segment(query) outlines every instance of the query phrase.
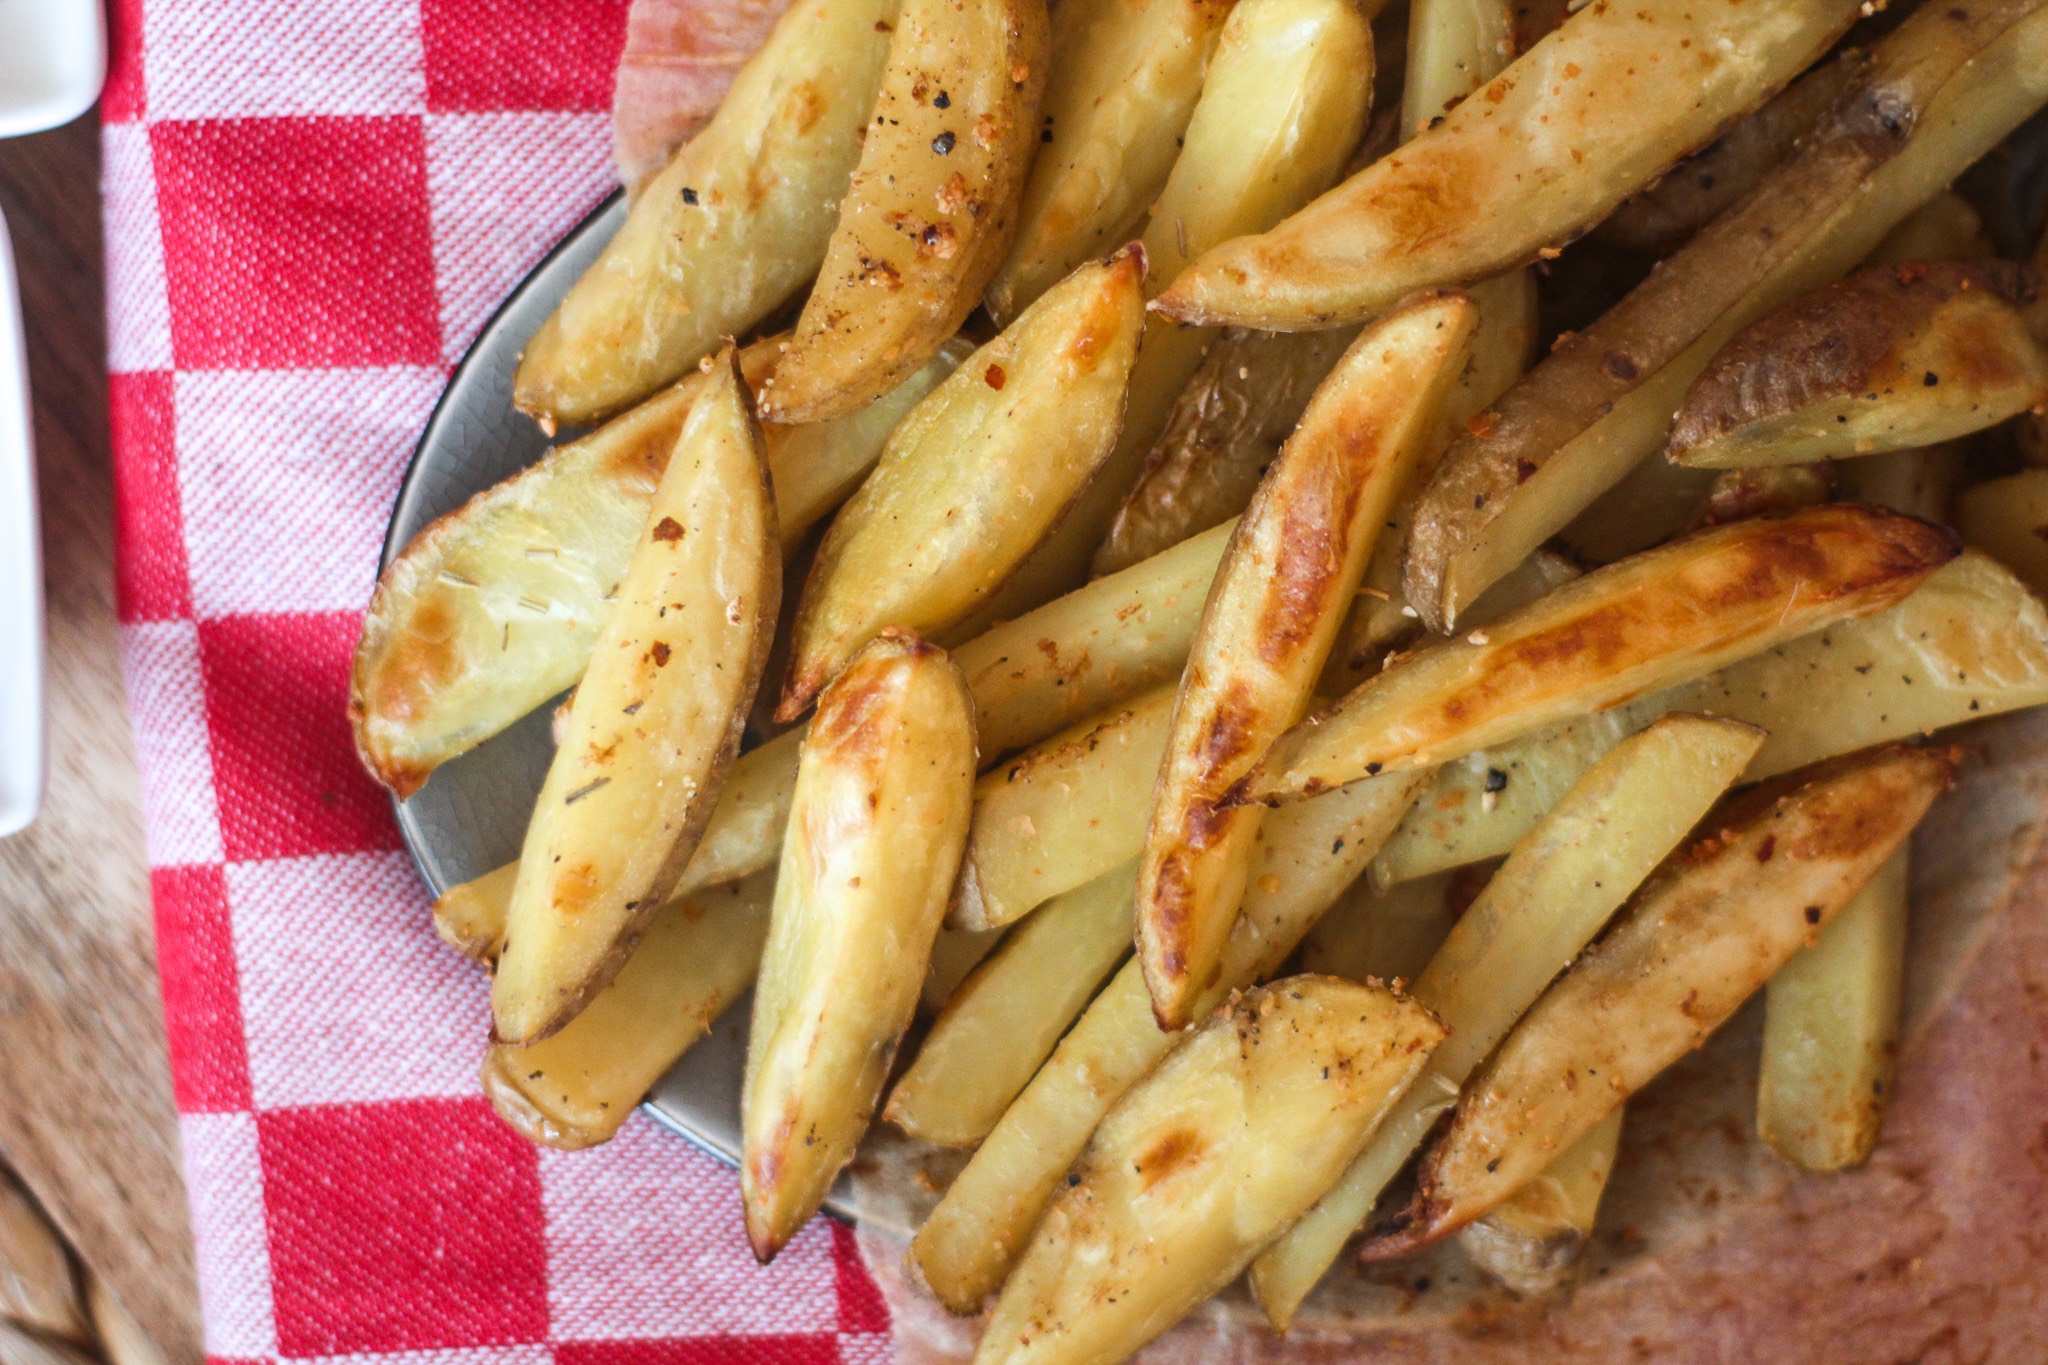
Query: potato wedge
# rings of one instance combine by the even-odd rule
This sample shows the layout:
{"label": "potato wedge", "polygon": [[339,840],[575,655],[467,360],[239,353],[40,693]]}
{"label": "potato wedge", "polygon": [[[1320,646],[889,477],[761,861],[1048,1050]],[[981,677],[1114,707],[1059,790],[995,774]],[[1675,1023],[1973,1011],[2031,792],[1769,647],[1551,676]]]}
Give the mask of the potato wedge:
{"label": "potato wedge", "polygon": [[1498,75],[1517,55],[1514,5],[1511,0],[1412,0],[1408,24],[1407,57],[1400,128],[1404,139],[1417,136]]}
{"label": "potato wedge", "polygon": [[[1158,1029],[1140,969],[1128,962],[1086,1011],[990,1133],[914,1238],[909,1261],[929,1289],[954,1313],[975,1314],[1006,1277],[1059,1183],[1112,1103],[1156,1064],[1180,1036]],[[1273,813],[1260,830],[1261,846],[1232,940],[1206,1005],[1212,1009],[1230,993],[1274,972],[1344,887],[1354,880],[1408,807],[1422,781],[1410,775],[1393,775]]]}
{"label": "potato wedge", "polygon": [[811,280],[823,261],[883,74],[899,0],[797,0],[735,80],[714,118],[646,185],[617,234],[527,346],[514,380],[514,403],[552,431],[555,423],[586,424],[622,409],[682,375],[728,337],[746,334]]}
{"label": "potato wedge", "polygon": [[1171,723],[1175,692],[1171,686],[1155,689],[1111,713],[1081,723],[988,772],[976,785],[974,824],[949,920],[956,927],[979,930],[1009,925],[1056,895],[1075,889],[1139,855],[1144,842],[1149,797],[1154,788]]}
{"label": "potato wedge", "polygon": [[[1414,290],[1477,280],[1532,261],[1541,250],[1568,242],[1812,62],[1854,19],[1858,7],[1849,0],[1648,0],[1634,5],[1589,5],[1401,150],[1366,169],[1270,232],[1207,251],[1174,280],[1156,306],[1181,322],[1295,330],[1362,322]],[[1691,99],[1659,97],[1674,80],[1684,82]],[[1532,143],[1525,130],[1542,127],[1546,135]]]}
{"label": "potato wedge", "polygon": [[1789,463],[1726,468],[1717,472],[1701,510],[1701,525],[1713,526],[1756,517],[1778,517],[1835,500],[1840,485],[1834,464],[1823,460],[1811,463]]}
{"label": "potato wedge", "polygon": [[1747,198],[1719,218],[1602,318],[1559,347],[1495,405],[1482,429],[1452,447],[1420,501],[1404,564],[1408,598],[1434,630],[1449,631],[1469,603],[1661,446],[1685,391],[1729,337],[1774,307],[1847,272],[1892,228],[2048,99],[2048,16],[2021,0],[1967,0],[1918,10],[1883,43],[1840,108]]}
{"label": "potato wedge", "polygon": [[928,1015],[937,1015],[984,959],[998,947],[1006,935],[1004,930],[976,931],[953,930],[942,927],[933,945],[919,999],[919,1012]]}
{"label": "potato wedge", "polygon": [[1298,333],[1267,333],[1230,329],[1219,335],[1177,399],[1136,483],[1126,495],[1092,564],[1094,574],[1114,573],[1238,515],[1249,502],[1261,478],[1300,419],[1311,396],[1356,337],[1356,328]]}
{"label": "potato wedge", "polygon": [[1042,738],[1139,692],[1178,679],[1215,571],[1234,531],[1235,518],[1115,574],[1103,577],[958,647],[955,653],[976,697],[985,760]]}
{"label": "potato wedge", "polygon": [[617,603],[599,635],[525,839],[491,991],[495,1038],[510,1044],[531,1044],[560,1028],[607,985],[692,858],[735,753],[773,633],[781,586],[773,501],[761,438],[734,353],[728,348],[710,389],[693,407],[647,511],[647,523],[616,591]]}
{"label": "potato wedge", "polygon": [[785,422],[814,422],[851,413],[904,380],[961,327],[1007,252],[1026,172],[1037,143],[1050,40],[1043,0],[901,0],[880,89],[862,137],[859,160],[788,351],[761,397],[763,415]]}
{"label": "potato wedge", "polygon": [[1597,756],[1650,720],[1674,710],[1703,711],[1752,724],[1770,734],[1746,777],[1766,778],[1866,747],[2048,702],[2048,609],[2005,568],[1971,550],[1936,573],[1906,601],[1882,614],[1833,625],[1684,685],[1445,764],[1374,864],[1375,881],[1390,885],[1505,853]]}
{"label": "potato wedge", "polygon": [[1757,1111],[1758,1136],[1782,1156],[1809,1171],[1834,1171],[1863,1164],[1872,1151],[1893,1086],[1905,963],[1909,885],[1907,848],[1902,846],[1808,946],[1779,968],[1768,985]]}
{"label": "potato wedge", "polygon": [[967,834],[975,763],[972,703],[959,672],[942,650],[894,629],[865,646],[821,698],[819,714],[807,735],[755,998],[742,1102],[742,1198],[748,1235],[758,1260],[768,1262],[819,1207],[868,1125],[899,1039],[909,1024]]}
{"label": "potato wedge", "polygon": [[[1238,0],[1223,26],[1182,148],[1146,226],[1143,243],[1149,266],[1147,290],[1155,293],[1189,257],[1227,238],[1273,225],[1336,181],[1363,131],[1371,104],[1372,39],[1369,21],[1354,0]],[[1117,443],[1070,516],[1019,572],[1014,602],[1028,608],[1082,580],[1179,397],[1216,335],[1212,330],[1178,328],[1153,318],[1147,323]]]}
{"label": "potato wedge", "polygon": [[1997,256],[1980,213],[1965,197],[1951,190],[1936,195],[1898,224],[1877,246],[1866,261],[1866,267],[1920,262],[1984,260]]}
{"label": "potato wedge", "polygon": [[[691,407],[710,381],[695,373],[587,436],[550,451],[539,463],[475,497],[419,534],[382,574],[355,656],[349,709],[359,752],[372,775],[403,797],[420,787],[434,768],[500,732],[575,682],[585,670],[657,485]],[[892,393],[847,419],[805,427],[767,426],[763,432],[784,557],[872,468],[890,431],[967,353],[957,340]],[[751,387],[773,372],[778,338],[742,350],[742,371]]]}
{"label": "potato wedge", "polygon": [[1997,261],[1937,262],[1874,267],[1801,297],[1761,319],[1733,338],[1694,383],[1677,415],[1666,450],[1677,463],[1714,468],[1793,464],[1921,446],[1968,435],[2048,401],[2048,354],[2033,340],[2018,309],[2039,287],[2020,267]]}
{"label": "potato wedge", "polygon": [[1136,868],[1128,863],[1050,901],[1015,930],[962,984],[925,1038],[914,1061],[892,1089],[883,1117],[912,1136],[940,1145],[969,1147],[985,1137],[1130,949],[1132,934],[1131,897]]}
{"label": "potato wedge", "polygon": [[1818,65],[1731,127],[1717,140],[1623,203],[1596,231],[1599,241],[1660,256],[1674,252],[1710,221],[1736,204],[1792,153],[1798,140],[1813,132],[1857,77],[1868,54],[1852,49]]}
{"label": "potato wedge", "polygon": [[1299,961],[1302,971],[1360,981],[1375,978],[1404,988],[1424,969],[1459,917],[1445,896],[1452,874],[1447,872],[1381,889],[1364,877],[1353,884],[1303,939]]}
{"label": "potato wedge", "polygon": [[768,929],[774,877],[767,870],[734,884],[671,900],[656,914],[614,981],[558,1033],[525,1048],[492,1042],[480,1069],[483,1093],[506,1124],[535,1143],[565,1150],[583,1149],[607,1141],[666,1072],[755,979]]}
{"label": "potato wedge", "polygon": [[516,860],[472,880],[449,888],[433,902],[432,913],[434,928],[443,942],[464,956],[481,964],[494,963],[503,938],[506,914],[517,879],[519,864]]}
{"label": "potato wedge", "polygon": [[[1574,517],[1551,542],[1587,567],[1607,565],[1700,527],[1704,505],[1714,492],[1715,472],[1676,465],[1660,458],[1645,458]],[[1460,624],[1470,618],[1471,607],[1460,613]]]}
{"label": "potato wedge", "polygon": [[1963,447],[1958,443],[1945,443],[1934,446],[1894,451],[1842,462],[1836,467],[1839,495],[1845,500],[1880,506],[1928,521],[1951,522],[1950,503],[1961,474]]}
{"label": "potato wedge", "polygon": [[1135,237],[1171,173],[1200,93],[1211,54],[1235,0],[1075,0],[1052,8],[1051,57],[1043,103],[1041,143],[1024,185],[1014,239],[985,296],[988,312],[1005,324],[1071,271]]}
{"label": "potato wedge", "polygon": [[1953,757],[1942,750],[1893,746],[1809,774],[1776,800],[1691,846],[1640,893],[1612,931],[1547,991],[1470,1080],[1448,1132],[1423,1160],[1414,1201],[1377,1228],[1360,1253],[1369,1260],[1406,1254],[1441,1239],[1495,1208],[1673,1062],[1699,1045],[1800,948],[1807,945],[1900,846],[1952,777]]}
{"label": "potato wedge", "polygon": [[1128,249],[1106,262],[1085,267],[1042,298],[918,405],[890,437],[874,472],[841,510],[821,543],[798,609],[792,660],[776,719],[793,721],[862,644],[886,624],[934,633],[959,623],[997,587],[1070,506],[1114,444],[1143,319],[1144,254]]}
{"label": "potato wedge", "polygon": [[1370,1135],[1445,1032],[1426,1009],[1382,987],[1301,975],[1243,994],[1191,1036],[1110,1111],[1005,1287],[974,1357],[978,1365],[1078,1365],[1123,1359],[1234,1278],[1262,1244],[1286,1228]]}
{"label": "potato wedge", "polygon": [[1136,898],[1137,952],[1162,1028],[1182,1028],[1193,1021],[1192,1006],[1215,968],[1235,919],[1260,818],[1255,808],[1222,809],[1219,801],[1260,759],[1272,741],[1303,717],[1394,501],[1411,480],[1440,424],[1440,409],[1467,360],[1478,311],[1468,295],[1446,292],[1421,296],[1364,330],[1319,389],[1240,521],[1212,588],[1175,701],[1139,863]]}
{"label": "potato wedge", "polygon": [[1963,491],[1955,500],[1955,522],[1966,543],[1989,554],[2011,570],[2037,594],[2048,592],[2048,521],[2048,469],[2031,469],[1976,485]]}
{"label": "potato wedge", "polygon": [[1735,782],[1764,739],[1753,727],[1696,716],[1669,716],[1623,742],[1581,778],[1515,848],[1410,987],[1443,1020],[1451,1037],[1431,1058],[1428,1077],[1407,1091],[1370,1142],[1301,1220],[1259,1257],[1251,1273],[1252,1290],[1277,1330],[1285,1331],[1302,1302],[1367,1218],[1386,1185],[1406,1163],[1476,1067],[1630,896]]}
{"label": "potato wedge", "polygon": [[1490,1213],[1463,1228],[1460,1245],[1476,1264],[1518,1294],[1530,1299],[1556,1295],[1569,1285],[1591,1232],[1619,1144],[1624,1110],[1619,1107]]}
{"label": "potato wedge", "polygon": [[1270,803],[1304,796],[1372,773],[1432,766],[1655,689],[1672,686],[1842,619],[1873,614],[1901,601],[1960,548],[1947,530],[1878,509],[1833,505],[1709,530],[1586,575],[1464,639],[1431,646],[1365,683],[1330,711],[1284,736],[1243,789],[1246,798]]}

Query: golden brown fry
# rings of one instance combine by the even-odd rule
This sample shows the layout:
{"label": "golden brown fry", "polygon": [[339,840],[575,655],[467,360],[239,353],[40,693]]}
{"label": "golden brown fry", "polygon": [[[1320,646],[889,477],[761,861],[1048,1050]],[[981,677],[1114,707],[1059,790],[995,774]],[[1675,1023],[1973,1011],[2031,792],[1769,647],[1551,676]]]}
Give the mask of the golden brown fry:
{"label": "golden brown fry", "polygon": [[2008,571],[1983,554],[1971,550],[1939,571],[1901,605],[1861,620],[1841,622],[1686,684],[1445,764],[1374,866],[1377,881],[1395,883],[1505,853],[1596,757],[1654,717],[1677,710],[1706,712],[1755,725],[1769,734],[1747,777],[1766,778],[1862,748],[2048,702],[2048,608]]}
{"label": "golden brown fry", "polygon": [[1988,259],[1996,255],[1981,215],[1967,199],[1952,190],[1935,195],[1890,231],[1867,258],[1866,266],[1897,265],[1912,262],[1956,261]]}
{"label": "golden brown fry", "polygon": [[1449,1131],[1423,1161],[1415,1201],[1377,1229],[1360,1254],[1369,1260],[1407,1254],[1450,1234],[1497,1206],[1678,1058],[1697,1047],[1785,962],[1816,935],[1901,845],[1952,775],[1953,756],[1942,750],[1894,746],[1808,775],[1783,796],[1692,846],[1640,892],[1616,927],[1547,991],[1469,1083]]}
{"label": "golden brown fry", "polygon": [[883,1117],[913,1136],[939,1145],[972,1146],[986,1136],[1131,947],[1131,895],[1136,869],[1127,863],[1045,904],[1007,936],[999,949],[960,986],[926,1036],[915,1059],[892,1090]]}
{"label": "golden brown fry", "polygon": [[[696,372],[585,437],[551,450],[538,464],[483,492],[421,532],[383,572],[357,647],[349,707],[359,753],[376,778],[403,796],[417,789],[436,767],[500,732],[575,682],[585,669],[681,426],[710,377]],[[898,420],[956,366],[967,347],[950,341],[931,362],[896,390],[851,417],[812,426],[762,429],[785,558],[815,521],[829,512],[873,465]],[[741,368],[751,387],[773,371],[779,337],[742,349]]]}
{"label": "golden brown fry", "polygon": [[1015,237],[985,296],[990,315],[1005,324],[1071,270],[1137,236],[1147,213],[1165,186],[1191,119],[1219,33],[1236,0],[1063,0],[1051,13],[1051,59],[1043,103],[1041,143],[1022,192]]}
{"label": "golden brown fry", "polygon": [[1516,56],[1514,7],[1510,0],[1412,0],[1408,24],[1408,45],[1400,129],[1404,139],[1417,136],[1500,73]]}
{"label": "golden brown fry", "polygon": [[713,119],[646,186],[615,237],[526,347],[515,381],[514,402],[552,430],[554,423],[586,424],[619,410],[677,378],[727,337],[746,334],[812,279],[822,262],[883,72],[897,0],[798,0],[739,75]]}
{"label": "golden brown fry", "polygon": [[1438,432],[1440,407],[1464,366],[1476,320],[1476,305],[1462,293],[1422,295],[1361,334],[1319,389],[1240,522],[1216,578],[1179,687],[1139,864],[1136,900],[1137,952],[1162,1028],[1182,1028],[1216,968],[1241,899],[1260,815],[1254,809],[1223,810],[1219,800],[1258,762],[1273,739],[1302,718],[1391,507]]}
{"label": "golden brown fry", "polygon": [[1811,463],[1788,463],[1721,469],[1715,476],[1701,510],[1701,523],[1709,527],[1754,517],[1775,517],[1835,500],[1839,482],[1835,465],[1825,459]]}
{"label": "golden brown fry", "polygon": [[1836,621],[1879,612],[1903,599],[1960,548],[1947,530],[1871,507],[1825,505],[1773,520],[1753,520],[1713,529],[1586,575],[1467,637],[1432,646],[1370,680],[1324,715],[1284,736],[1243,789],[1245,798],[1271,803],[1305,796],[1374,773],[1434,766],[1554,723],[1704,674]]}
{"label": "golden brown fry", "polygon": [[1476,1264],[1524,1298],[1539,1298],[1558,1294],[1570,1284],[1595,1222],[1600,1201],[1613,1168],[1625,1111],[1619,1108],[1557,1157],[1536,1176],[1488,1214],[1465,1227],[1459,1236],[1462,1247]]}
{"label": "golden brown fry", "polygon": [[2010,263],[1937,261],[1873,267],[1787,304],[1735,335],[1695,381],[1675,419],[1666,453],[1677,463],[1716,468],[1792,464],[1922,446],[1964,436],[2048,401],[2048,356],[2032,338],[2017,307],[2031,300],[2039,283]]}
{"label": "golden brown fry", "polygon": [[1079,1365],[1123,1359],[1234,1278],[1262,1244],[1287,1227],[1370,1134],[1444,1034],[1428,1010],[1381,987],[1301,975],[1237,997],[1111,1109],[997,1302],[975,1357],[977,1365]]}
{"label": "golden brown fry", "polygon": [[[1178,1037],[1158,1029],[1140,970],[1126,962],[999,1121],[917,1234],[909,1256],[916,1273],[951,1312],[972,1315],[1002,1282],[1064,1175],[1111,1104],[1152,1067]],[[1221,974],[1206,1005],[1213,1009],[1227,994],[1275,971],[1338,893],[1356,877],[1403,814],[1422,783],[1408,775],[1396,775],[1274,813],[1261,828],[1261,848]]]}
{"label": "golden brown fry", "polygon": [[859,646],[889,624],[934,634],[960,622],[1019,564],[1080,494],[1114,444],[1143,319],[1144,254],[1129,250],[1077,272],[1034,304],[1009,329],[980,349],[912,411],[890,438],[875,470],[835,518],[817,554],[798,609],[791,664],[776,716],[793,721]]}
{"label": "golden brown fry", "polygon": [[975,762],[972,703],[962,679],[946,653],[906,632],[890,631],[864,647],[823,696],[805,744],[754,1003],[742,1103],[742,1198],[749,1239],[759,1260],[769,1261],[820,1205],[868,1126],[897,1045],[912,1016],[967,833]]}
{"label": "golden brown fry", "polygon": [[1808,1171],[1832,1171],[1860,1165],[1870,1156],[1893,1087],[1905,963],[1909,885],[1907,849],[1902,846],[1808,946],[1779,968],[1768,985],[1757,1107],[1758,1134],[1772,1149]]}
{"label": "golden brown fry", "polygon": [[481,1086],[497,1113],[510,1126],[534,1142],[570,1151],[607,1141],[661,1077],[754,980],[768,930],[774,877],[766,870],[736,884],[670,900],[654,918],[611,984],[559,1032],[531,1046],[515,1047],[493,1041],[482,1063]]}
{"label": "golden brown fry", "polygon": [[966,930],[995,928],[1014,922],[1052,897],[1087,883],[1138,855],[1144,840],[1148,798],[1156,782],[1173,712],[1174,689],[1162,686],[1108,715],[1091,718],[990,771],[977,783],[973,829],[949,922]]}
{"label": "golden brown fry", "polygon": [[1404,567],[1409,600],[1437,630],[1451,626],[1472,600],[1661,446],[1684,391],[1729,337],[1777,305],[1843,274],[1871,250],[1889,229],[1997,142],[2048,96],[2048,16],[2031,0],[1963,0],[1918,10],[1880,46],[1845,103],[1757,191],[1718,219],[1594,325],[1563,344],[1495,405],[1482,429],[1450,451],[1421,500]]}
{"label": "golden brown fry", "polygon": [[2036,595],[2048,594],[2048,538],[2042,534],[2048,527],[2048,469],[2033,468],[1967,488],[1955,500],[1955,525],[1966,543],[1992,556],[2026,583]]}
{"label": "golden brown fry", "polygon": [[962,325],[1008,250],[1024,179],[1036,146],[1050,44],[1044,0],[901,0],[880,89],[862,139],[859,161],[789,349],[761,398],[763,415],[785,422],[819,421],[855,411],[914,372]]}
{"label": "golden brown fry", "polygon": [[[1364,170],[1272,231],[1211,250],[1173,280],[1157,307],[1182,322],[1294,330],[1364,321],[1413,290],[1477,280],[1523,264],[1571,239],[1810,63],[1847,27],[1858,11],[1852,0],[1645,0],[1585,8],[1401,150]],[[1688,99],[1666,98],[1673,81],[1684,81]]]}
{"label": "golden brown fry", "polygon": [[560,1028],[608,983],[693,856],[739,741],[772,635],[781,586],[773,503],[761,438],[735,357],[729,348],[712,387],[692,409],[648,509],[647,524],[616,592],[617,604],[599,636],[525,838],[491,993],[495,1036],[508,1044],[531,1044]]}

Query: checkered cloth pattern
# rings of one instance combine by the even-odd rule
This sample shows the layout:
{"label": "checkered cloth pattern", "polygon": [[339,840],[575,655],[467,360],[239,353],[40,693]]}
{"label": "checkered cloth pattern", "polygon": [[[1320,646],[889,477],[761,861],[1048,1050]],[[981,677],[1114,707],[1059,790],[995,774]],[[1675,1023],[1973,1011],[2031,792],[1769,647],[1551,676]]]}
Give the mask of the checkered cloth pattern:
{"label": "checkered cloth pattern", "polygon": [[347,665],[401,471],[449,371],[499,299],[612,186],[608,107],[626,0],[119,0],[104,132],[104,185],[124,655],[140,761],[168,1030],[197,1246],[207,1351],[214,1361],[558,1362],[562,1365],[823,1365],[886,1360],[889,1318],[845,1228],[819,1219],[767,1270],[746,1250],[735,1174],[639,1117],[601,1149],[572,1155],[538,1150],[497,1122],[475,1083],[487,1025],[486,982],[433,938],[426,894],[402,849],[386,798],[357,766],[343,714]]}

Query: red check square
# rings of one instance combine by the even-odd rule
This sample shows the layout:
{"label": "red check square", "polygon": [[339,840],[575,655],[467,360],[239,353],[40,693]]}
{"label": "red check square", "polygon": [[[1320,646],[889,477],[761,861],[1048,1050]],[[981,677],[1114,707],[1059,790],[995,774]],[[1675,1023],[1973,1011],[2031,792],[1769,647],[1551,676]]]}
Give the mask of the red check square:
{"label": "red check square", "polygon": [[695,1338],[561,1343],[555,1347],[556,1365],[841,1365],[836,1337],[828,1334],[812,1335],[723,1336]]}
{"label": "red check square", "polygon": [[229,1111],[249,1108],[251,1090],[228,903],[221,866],[199,866],[155,868],[151,874],[164,1009],[177,1108],[183,1113]]}
{"label": "red check square", "polygon": [[423,134],[418,117],[402,117],[272,118],[160,123],[150,127],[170,303],[173,350],[179,368],[289,368],[433,363],[439,347]]}
{"label": "red check square", "polygon": [[612,91],[611,75],[623,43],[627,0],[420,0],[429,111],[437,112],[596,111],[608,109]]}
{"label": "red check square", "polygon": [[198,629],[207,718],[225,858],[231,861],[396,848],[400,842],[385,793],[366,775],[356,757],[345,713],[349,665],[361,619],[355,612],[231,616],[199,623]]}
{"label": "red check square", "polygon": [[172,375],[162,372],[109,375],[109,414],[112,441],[124,456],[115,468],[115,529],[122,551],[116,565],[116,588],[120,619],[127,622],[185,617],[191,614],[191,594],[176,466]]}

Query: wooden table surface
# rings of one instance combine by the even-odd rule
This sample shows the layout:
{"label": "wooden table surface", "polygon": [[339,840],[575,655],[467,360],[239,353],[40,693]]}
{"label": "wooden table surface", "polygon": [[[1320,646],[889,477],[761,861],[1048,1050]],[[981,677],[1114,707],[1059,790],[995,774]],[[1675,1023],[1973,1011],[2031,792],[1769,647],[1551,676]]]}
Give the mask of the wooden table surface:
{"label": "wooden table surface", "polygon": [[108,446],[97,117],[91,115],[65,129],[0,144],[0,206],[10,223],[21,283],[34,405],[48,606],[50,767],[44,812],[28,833],[0,841],[0,1150],[85,1259],[176,1363],[201,1359],[196,1286],[161,1017],[135,771],[117,654],[113,578],[113,490]]}

